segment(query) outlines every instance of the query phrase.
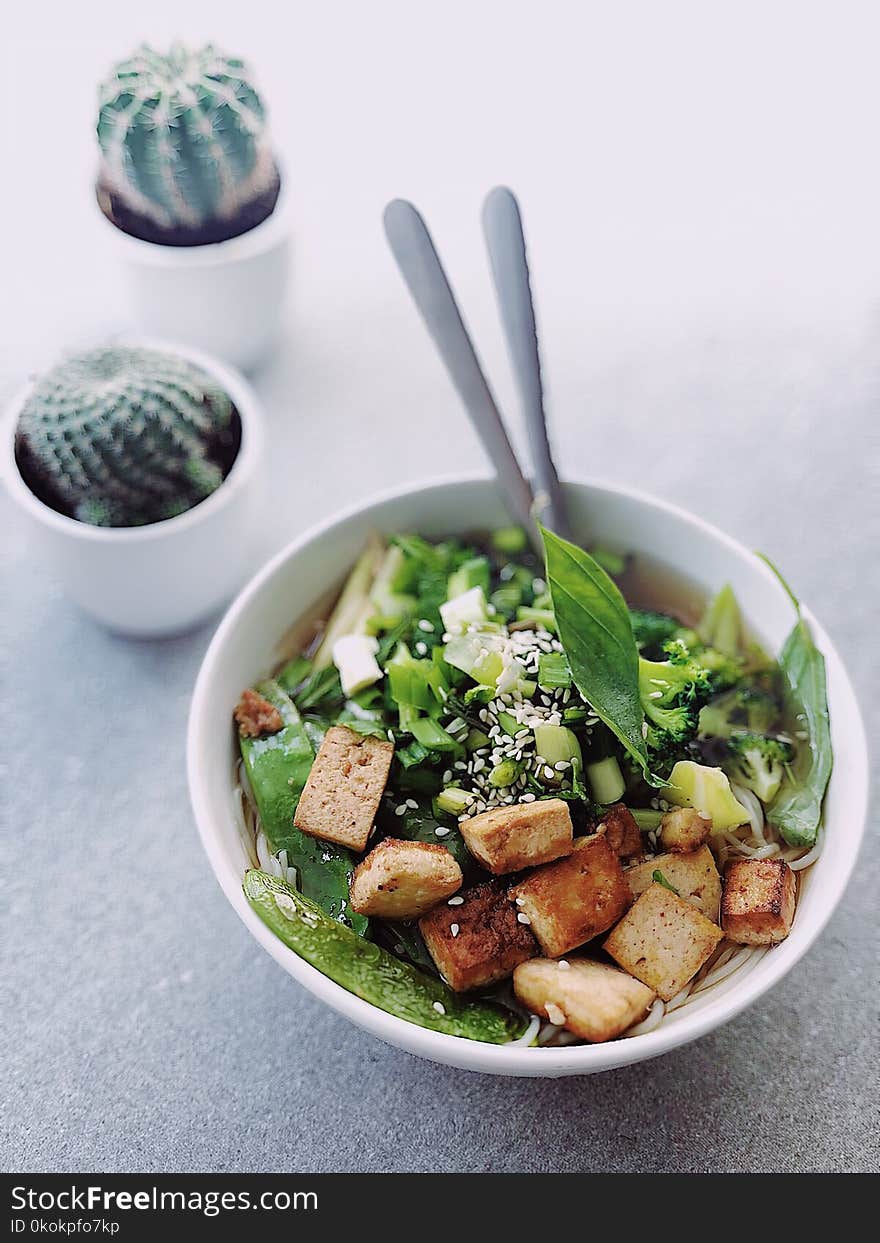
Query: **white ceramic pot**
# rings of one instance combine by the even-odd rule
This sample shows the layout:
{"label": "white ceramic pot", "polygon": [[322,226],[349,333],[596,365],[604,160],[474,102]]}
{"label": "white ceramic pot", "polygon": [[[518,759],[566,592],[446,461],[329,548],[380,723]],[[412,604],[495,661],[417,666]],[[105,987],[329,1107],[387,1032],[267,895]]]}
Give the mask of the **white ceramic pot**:
{"label": "white ceramic pot", "polygon": [[132,319],[138,331],[203,350],[239,368],[250,369],[264,358],[278,338],[288,277],[290,233],[286,194],[283,188],[275,209],[260,225],[237,237],[222,242],[190,247],[174,247],[141,240],[117,228],[96,206],[100,226],[114,248],[124,268]]}
{"label": "white ceramic pot", "polygon": [[19,413],[33,385],[29,384],[18,393],[7,410],[3,426],[2,475],[9,493],[29,519],[35,547],[67,594],[86,612],[110,629],[136,637],[158,637],[187,630],[217,611],[234,594],[252,568],[259,544],[261,497],[260,467],[263,456],[263,415],[256,395],[242,376],[200,352],[159,341],[139,339],[128,343],[182,355],[212,374],[234,402],[241,420],[242,437],[238,454],[227,477],[211,496],[182,515],[149,525],[130,528],[104,528],[77,521],[48,508],[28,489],[17,468],[13,444]]}
{"label": "white ceramic pot", "polygon": [[[868,784],[867,745],[856,699],[843,665],[824,631],[807,612],[817,643],[826,656],[835,766],[825,805],[825,845],[816,865],[801,874],[801,894],[790,938],[668,1016],[655,1031],[603,1044],[552,1049],[494,1046],[432,1032],[385,1013],[341,988],[287,948],[250,909],[242,893],[242,875],[249,865],[234,792],[236,745],[230,717],[242,689],[273,668],[280,655],[279,644],[292,623],[350,568],[369,531],[417,531],[428,537],[454,535],[509,522],[494,484],[486,479],[458,479],[383,495],[311,530],[282,551],[252,580],[229,609],[206,654],[193,696],[188,735],[188,775],[194,813],[206,852],[226,896],[255,939],[299,983],[356,1024],[402,1049],[449,1065],[498,1074],[541,1076],[579,1075],[609,1069],[656,1056],[705,1034],[735,1016],[781,979],[814,942],[837,905],[855,863],[866,815]],[[687,565],[689,577],[709,592],[730,581],[756,635],[775,652],[794,622],[791,602],[767,566],[737,542],[691,514],[633,491],[600,483],[568,483],[566,489],[575,532],[598,543],[642,553],[674,567]]]}

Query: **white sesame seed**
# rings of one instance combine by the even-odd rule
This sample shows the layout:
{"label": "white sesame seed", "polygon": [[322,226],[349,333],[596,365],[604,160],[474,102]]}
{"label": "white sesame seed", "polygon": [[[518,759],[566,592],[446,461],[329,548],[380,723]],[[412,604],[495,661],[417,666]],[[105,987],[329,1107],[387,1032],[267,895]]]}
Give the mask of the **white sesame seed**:
{"label": "white sesame seed", "polygon": [[548,781],[553,779],[555,775],[554,771],[555,770],[548,765],[545,766],[543,771],[545,777]]}
{"label": "white sesame seed", "polygon": [[[442,826],[438,826],[435,830],[435,836],[440,837],[444,837],[448,835],[449,831],[448,827]],[[465,817],[460,817],[459,819],[467,818]]]}
{"label": "white sesame seed", "polygon": [[445,1015],[446,1013],[445,1007],[443,1005],[440,1001],[435,1001],[432,1007],[437,1013],[441,1015]]}
{"label": "white sesame seed", "polygon": [[428,650],[427,645],[422,641],[417,641],[415,645],[415,650],[418,656],[425,656]]}
{"label": "white sesame seed", "polygon": [[418,623],[418,628],[425,633],[433,633],[435,629],[433,623],[426,619],[421,619]]}
{"label": "white sesame seed", "polygon": [[460,895],[456,895],[448,900],[447,905],[452,906],[458,906],[464,904],[464,898]]}
{"label": "white sesame seed", "polygon": [[452,769],[448,769],[443,772],[442,779],[443,784],[449,783],[452,779]]}
{"label": "white sesame seed", "polygon": [[571,762],[564,760],[559,760],[554,766],[555,771],[560,772],[564,772],[571,766]]}
{"label": "white sesame seed", "polygon": [[564,959],[560,959],[557,965],[560,970],[566,970],[570,969],[570,963]]}
{"label": "white sesame seed", "polygon": [[517,919],[520,924],[526,925],[530,925],[531,921],[528,915],[521,911],[517,915]]}
{"label": "white sesame seed", "polygon": [[404,803],[397,806],[395,810],[395,815],[399,817],[405,815],[408,809],[406,803]]}
{"label": "white sesame seed", "polygon": [[519,896],[515,900],[516,906],[522,906],[525,900],[523,897]]}
{"label": "white sesame seed", "polygon": [[529,792],[522,795],[521,801],[524,803],[530,803],[536,800],[536,797],[534,793]]}
{"label": "white sesame seed", "polygon": [[457,937],[460,931],[460,927],[458,923],[452,923],[450,926],[450,932],[453,937]]}

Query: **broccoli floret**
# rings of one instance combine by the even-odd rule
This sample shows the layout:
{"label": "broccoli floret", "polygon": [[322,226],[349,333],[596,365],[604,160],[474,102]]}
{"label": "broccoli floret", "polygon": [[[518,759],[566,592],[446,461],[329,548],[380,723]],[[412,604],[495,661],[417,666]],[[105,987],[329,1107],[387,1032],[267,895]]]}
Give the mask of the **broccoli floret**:
{"label": "broccoli floret", "polygon": [[765,691],[752,686],[741,686],[719,696],[706,705],[700,713],[699,730],[700,737],[729,738],[734,732],[745,732],[759,734],[770,734],[779,725],[780,707],[775,698]]}
{"label": "broccoli floret", "polygon": [[636,643],[640,651],[651,657],[659,655],[665,643],[679,634],[681,624],[673,617],[656,611],[631,609],[630,614],[631,624]]}
{"label": "broccoli floret", "polygon": [[667,661],[654,661],[639,657],[639,686],[641,703],[646,719],[646,740],[655,769],[662,771],[671,766],[685,753],[685,749],[697,733],[700,708],[712,693],[711,675],[691,653],[683,642],[674,639],[666,644]]}
{"label": "broccoli floret", "polygon": [[792,744],[783,738],[773,737],[751,732],[743,731],[732,735],[728,741],[728,760],[724,766],[729,776],[754,792],[764,804],[772,802],[779,790],[788,765],[793,758],[794,752]]}

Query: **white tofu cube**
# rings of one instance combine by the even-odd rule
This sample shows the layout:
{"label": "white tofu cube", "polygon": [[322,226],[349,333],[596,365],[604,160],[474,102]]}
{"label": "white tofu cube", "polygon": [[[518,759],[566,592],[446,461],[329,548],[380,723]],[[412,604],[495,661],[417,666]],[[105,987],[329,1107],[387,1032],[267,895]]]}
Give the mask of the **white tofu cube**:
{"label": "white tofu cube", "polygon": [[487,601],[482,587],[477,586],[447,601],[440,606],[440,614],[446,632],[454,634],[463,630],[470,624],[479,625],[487,620]]}
{"label": "white tofu cube", "polygon": [[655,993],[644,984],[614,967],[584,958],[574,958],[557,961],[543,958],[535,958],[516,967],[513,978],[515,995],[530,1011],[564,1027],[584,1040],[595,1043],[614,1039],[643,1018],[656,997]]}
{"label": "white tofu cube", "polygon": [[343,692],[347,696],[353,695],[380,680],[383,676],[382,671],[375,658],[379,645],[378,641],[375,637],[366,635],[349,635],[339,638],[334,644],[332,650],[333,661],[339,671]]}

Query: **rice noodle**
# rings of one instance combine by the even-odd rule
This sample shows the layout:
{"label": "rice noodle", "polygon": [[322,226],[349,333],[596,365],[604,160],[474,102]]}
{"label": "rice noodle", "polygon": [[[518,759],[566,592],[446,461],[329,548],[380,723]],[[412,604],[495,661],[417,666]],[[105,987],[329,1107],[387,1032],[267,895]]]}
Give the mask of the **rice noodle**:
{"label": "rice noodle", "polygon": [[526,1047],[530,1046],[538,1035],[541,1029],[542,1021],[540,1017],[536,1015],[531,1015],[529,1023],[524,1033],[519,1037],[513,1040],[506,1042],[506,1047],[514,1047],[521,1046]]}
{"label": "rice noodle", "polygon": [[765,819],[762,805],[753,792],[734,782],[730,782],[730,788],[738,802],[745,808],[749,816],[749,821],[753,834],[760,846],[765,845],[764,829]]}

